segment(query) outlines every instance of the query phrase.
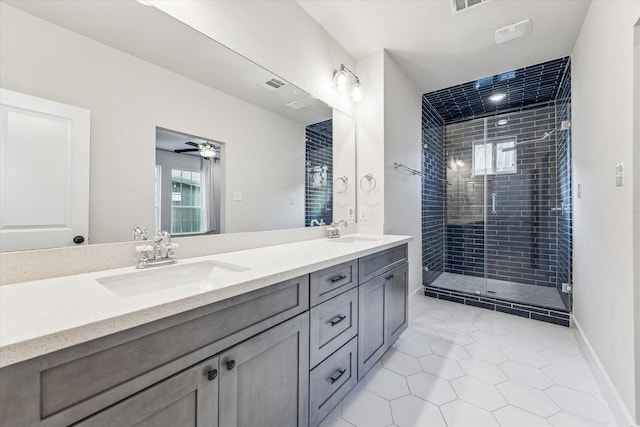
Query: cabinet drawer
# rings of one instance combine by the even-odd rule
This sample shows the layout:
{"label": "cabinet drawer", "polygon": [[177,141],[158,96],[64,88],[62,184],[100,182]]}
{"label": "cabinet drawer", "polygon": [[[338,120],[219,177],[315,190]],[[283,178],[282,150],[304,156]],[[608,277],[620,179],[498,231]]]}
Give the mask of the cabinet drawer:
{"label": "cabinet drawer", "polygon": [[357,362],[356,358],[357,344],[357,339],[354,338],[320,364],[310,372],[310,425],[314,427],[318,425],[342,399],[357,383]]}
{"label": "cabinet drawer", "polygon": [[41,418],[51,425],[68,424],[113,403],[154,383],[159,375],[166,375],[183,369],[187,366],[265,330],[308,309],[308,275],[297,278],[226,301],[159,321],[162,326],[171,322],[169,327],[141,336],[137,332],[138,328],[146,329],[146,325],[119,333],[117,337],[108,337],[64,350],[64,355],[45,356],[41,363],[40,382],[40,404]]}
{"label": "cabinet drawer", "polygon": [[358,277],[357,270],[358,268],[357,259],[349,262],[330,267],[322,270],[311,273],[310,278],[310,298],[311,306],[314,306],[356,286]]}
{"label": "cabinet drawer", "polygon": [[370,279],[383,273],[397,266],[407,262],[407,244],[402,245],[373,254],[364,257],[359,259],[359,283],[362,284]]}
{"label": "cabinet drawer", "polygon": [[331,299],[311,309],[310,314],[310,358],[311,366],[315,366],[328,356],[347,342],[357,334],[358,310],[358,291],[356,287],[349,291]]}

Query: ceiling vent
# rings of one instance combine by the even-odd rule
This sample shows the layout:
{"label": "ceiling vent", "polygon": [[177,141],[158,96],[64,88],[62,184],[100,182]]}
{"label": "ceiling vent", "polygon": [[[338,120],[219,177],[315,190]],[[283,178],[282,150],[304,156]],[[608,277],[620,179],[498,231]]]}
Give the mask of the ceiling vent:
{"label": "ceiling vent", "polygon": [[502,44],[510,41],[516,39],[524,37],[531,33],[532,29],[532,19],[527,19],[501,28],[495,31],[495,40],[496,44]]}
{"label": "ceiling vent", "polygon": [[306,106],[305,104],[298,101],[293,101],[285,105],[287,107],[293,110],[300,110],[306,108]]}
{"label": "ceiling vent", "polygon": [[489,2],[493,0],[450,0],[452,11],[454,15],[474,7],[475,7]]}
{"label": "ceiling vent", "polygon": [[280,89],[286,85],[287,83],[281,80],[276,78],[273,78],[263,83],[259,83],[258,85],[266,89],[274,92]]}

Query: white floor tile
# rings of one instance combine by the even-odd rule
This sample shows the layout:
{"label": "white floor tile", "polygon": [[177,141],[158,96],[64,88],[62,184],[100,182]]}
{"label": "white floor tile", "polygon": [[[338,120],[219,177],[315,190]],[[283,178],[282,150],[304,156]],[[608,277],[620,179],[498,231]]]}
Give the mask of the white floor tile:
{"label": "white floor tile", "polygon": [[416,427],[420,426],[439,427],[447,427],[439,407],[423,400],[413,395],[409,395],[392,401],[391,404],[392,416],[396,425],[400,427]]}
{"label": "white floor tile", "polygon": [[453,380],[450,382],[459,399],[466,401],[486,410],[492,411],[507,405],[507,403],[494,385],[487,383],[471,377],[466,376]]}
{"label": "white floor tile", "polygon": [[507,347],[502,350],[507,357],[512,360],[536,368],[542,368],[551,364],[548,360],[530,348],[520,347]]}
{"label": "white floor tile", "polygon": [[471,357],[495,364],[499,364],[508,361],[508,359],[505,355],[500,348],[489,345],[478,343],[475,343],[464,346],[468,353],[469,353],[473,356]]}
{"label": "white floor tile", "polygon": [[508,380],[508,377],[496,365],[479,359],[469,358],[458,362],[459,366],[462,368],[466,375],[473,377],[492,384],[497,384]]}
{"label": "white floor tile", "polygon": [[414,375],[408,376],[407,380],[411,393],[425,400],[437,405],[440,405],[457,399],[457,396],[454,391],[449,382],[430,374],[422,372]]}
{"label": "white floor tile", "polygon": [[446,341],[442,340],[430,344],[433,353],[452,360],[461,360],[470,357],[469,353],[462,346]]}
{"label": "white floor tile", "polygon": [[560,409],[543,391],[512,381],[508,381],[496,386],[507,401],[512,405],[546,418],[560,411]]}
{"label": "white floor tile", "polygon": [[448,380],[459,377],[464,375],[464,373],[457,362],[433,354],[420,358],[419,361],[424,371],[432,374],[444,379]]}
{"label": "white floor tile", "polygon": [[493,412],[493,414],[499,423],[501,427],[551,427],[551,424],[546,419],[530,413],[514,406],[509,405]]}
{"label": "white floor tile", "polygon": [[378,368],[374,367],[365,377],[365,388],[370,391],[386,399],[390,400],[409,394],[408,386],[405,377],[382,367]]}
{"label": "white floor tile", "polygon": [[[410,311],[411,326],[384,357],[354,389],[337,409],[328,416],[321,427],[445,427],[467,427],[605,427],[613,427],[615,423],[599,392],[598,386],[570,329],[426,297],[412,299]],[[478,329],[473,331],[469,323]]]}
{"label": "white floor tile", "polygon": [[611,415],[608,408],[601,402],[597,399],[584,393],[561,386],[556,385],[550,388],[545,391],[557,405],[565,411],[602,424],[608,423],[611,419]]}
{"label": "white floor tile", "polygon": [[447,427],[500,427],[499,425],[491,413],[475,406],[460,400],[455,401],[442,406],[441,405],[441,410],[447,423]]}
{"label": "white floor tile", "polygon": [[319,426],[322,427],[354,427],[354,425],[341,418],[339,418],[339,419],[331,421],[324,422]]}
{"label": "white floor tile", "polygon": [[531,367],[517,362],[509,361],[500,365],[500,369],[511,379],[526,385],[543,390],[554,385],[553,381],[543,373],[540,369]]}
{"label": "white floor tile", "polygon": [[448,329],[438,330],[438,334],[442,340],[446,341],[463,346],[475,342],[471,336],[466,333],[461,332]]}
{"label": "white floor tile", "polygon": [[406,332],[398,339],[394,345],[399,351],[407,354],[414,357],[422,357],[433,353],[428,343],[418,339],[414,339],[411,334]]}
{"label": "white floor tile", "polygon": [[417,358],[401,352],[394,348],[392,348],[382,357],[382,365],[386,368],[403,376],[411,375],[422,371],[422,368]]}
{"label": "white floor tile", "polygon": [[584,392],[591,395],[599,391],[599,386],[590,371],[586,373],[572,368],[560,365],[553,364],[542,369],[543,371],[555,384],[561,385],[578,391]]}
{"label": "white floor tile", "polygon": [[603,427],[603,425],[590,420],[585,419],[573,414],[568,413],[563,411],[556,414],[548,418],[548,421],[555,427]]}
{"label": "white floor tile", "polygon": [[478,343],[500,348],[508,346],[509,342],[506,341],[504,337],[493,334],[489,332],[483,331],[476,331],[469,334],[474,340],[474,341]]}
{"label": "white floor tile", "polygon": [[347,396],[343,402],[342,409],[342,418],[354,425],[360,427],[360,426],[377,427],[375,426],[385,427],[393,423],[389,401],[382,398],[366,390],[360,390],[359,392],[352,395]]}

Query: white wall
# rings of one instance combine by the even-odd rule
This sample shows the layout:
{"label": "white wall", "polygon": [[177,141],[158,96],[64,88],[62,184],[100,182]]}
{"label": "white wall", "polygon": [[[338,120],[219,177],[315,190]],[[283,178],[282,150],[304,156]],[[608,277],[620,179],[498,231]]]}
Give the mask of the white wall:
{"label": "white wall", "polygon": [[[129,240],[131,228],[136,225],[154,229],[153,213],[155,133],[156,126],[225,142],[224,172],[228,191],[222,194],[225,205],[223,232],[229,232],[299,227],[304,226],[304,126],[282,117],[48,23],[0,3],[0,86],[9,89],[85,108],[92,112],[91,150],[90,243],[97,243]],[[243,199],[240,203],[231,200],[231,190],[243,191]],[[290,204],[290,197],[294,197],[296,204]]]}
{"label": "white wall", "polygon": [[384,167],[385,174],[384,183],[384,233],[410,235],[415,239],[409,243],[409,291],[413,292],[422,286],[422,215],[421,200],[422,178],[393,167],[394,162],[403,164],[420,172],[422,163],[421,114],[421,96],[419,88],[407,77],[393,58],[385,51],[384,56]]}
{"label": "white wall", "polygon": [[[633,114],[639,115],[638,111],[633,112],[633,27],[640,16],[640,2],[628,1],[592,1],[574,49],[572,63],[572,104],[574,168],[574,186],[581,185],[581,197],[574,187],[575,202],[574,221],[574,316],[614,385],[629,413],[637,420],[636,401],[639,385],[635,380],[636,359],[640,357],[634,344],[634,314],[633,213]],[[626,177],[624,187],[615,187],[615,164],[624,161]]]}
{"label": "white wall", "polygon": [[331,85],[333,72],[343,63],[353,70],[354,60],[331,36],[294,1],[269,1],[253,0],[231,1],[171,0],[151,0],[153,5],[194,28],[311,94],[350,115],[354,116],[354,105],[344,94],[335,92]]}
{"label": "white wall", "polygon": [[[366,219],[362,220],[358,211],[358,230],[362,232],[383,233],[385,200],[384,187],[384,148],[385,144],[384,125],[384,51],[379,52],[358,60],[356,73],[359,77],[362,84],[363,97],[361,102],[356,105],[356,149],[357,155],[356,164],[358,210],[366,208]],[[370,192],[364,192],[359,185],[366,174],[372,174],[376,182],[376,188]],[[366,189],[368,184],[366,179],[362,184]]]}

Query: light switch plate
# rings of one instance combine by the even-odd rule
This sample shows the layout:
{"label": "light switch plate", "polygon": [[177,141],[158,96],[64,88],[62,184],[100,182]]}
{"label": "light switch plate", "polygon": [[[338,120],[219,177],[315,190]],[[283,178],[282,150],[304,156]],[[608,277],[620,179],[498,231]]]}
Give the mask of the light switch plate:
{"label": "light switch plate", "polygon": [[367,219],[367,208],[365,207],[360,207],[359,216],[359,220],[362,221],[366,221]]}
{"label": "light switch plate", "polygon": [[620,187],[624,185],[624,166],[623,162],[619,162],[621,163],[616,164],[616,187]]}
{"label": "light switch plate", "polygon": [[352,207],[348,207],[347,210],[347,220],[349,221],[353,221],[355,216],[355,209]]}
{"label": "light switch plate", "polygon": [[233,200],[236,201],[241,201],[242,199],[242,193],[243,192],[235,190],[237,191],[233,191]]}

